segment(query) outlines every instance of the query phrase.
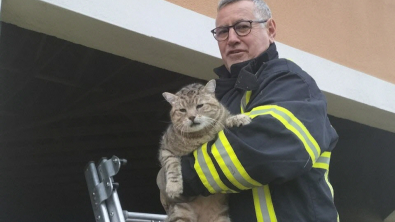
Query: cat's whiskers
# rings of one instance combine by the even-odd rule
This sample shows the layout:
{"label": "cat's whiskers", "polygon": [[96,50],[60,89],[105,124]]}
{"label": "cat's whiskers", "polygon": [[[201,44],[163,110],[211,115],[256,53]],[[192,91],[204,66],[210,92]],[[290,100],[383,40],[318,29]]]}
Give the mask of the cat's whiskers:
{"label": "cat's whiskers", "polygon": [[[187,138],[188,130],[187,126],[183,125],[181,131],[182,139],[184,142],[185,144],[185,138]],[[187,130],[184,130],[184,128],[187,128]]]}
{"label": "cat's whiskers", "polygon": [[218,125],[219,127],[219,128],[223,129],[227,127],[220,121],[217,121],[217,120],[213,118],[207,117],[207,119],[210,125],[212,126],[211,129],[215,129],[216,127],[214,126]]}

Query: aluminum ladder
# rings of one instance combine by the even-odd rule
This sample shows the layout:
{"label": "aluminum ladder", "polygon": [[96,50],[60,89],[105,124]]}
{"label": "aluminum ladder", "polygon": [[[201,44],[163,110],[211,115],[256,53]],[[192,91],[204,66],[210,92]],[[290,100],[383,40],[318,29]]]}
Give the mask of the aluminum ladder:
{"label": "aluminum ladder", "polygon": [[85,177],[87,184],[90,198],[96,222],[163,222],[167,217],[167,215],[132,212],[122,210],[117,191],[119,184],[114,182],[112,177],[118,173],[121,166],[122,165],[126,164],[126,160],[114,156],[110,159],[104,158],[100,160],[97,167],[93,161],[89,162],[85,169]]}

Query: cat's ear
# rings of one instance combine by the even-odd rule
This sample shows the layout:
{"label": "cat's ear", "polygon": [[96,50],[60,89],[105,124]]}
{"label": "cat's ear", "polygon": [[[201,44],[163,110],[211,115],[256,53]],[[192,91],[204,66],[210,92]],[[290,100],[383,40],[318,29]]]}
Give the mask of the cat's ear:
{"label": "cat's ear", "polygon": [[211,80],[205,85],[204,90],[209,93],[213,93],[215,92],[216,82],[213,78],[212,80]]}
{"label": "cat's ear", "polygon": [[166,92],[165,92],[162,94],[165,99],[166,99],[172,106],[178,97],[176,95]]}

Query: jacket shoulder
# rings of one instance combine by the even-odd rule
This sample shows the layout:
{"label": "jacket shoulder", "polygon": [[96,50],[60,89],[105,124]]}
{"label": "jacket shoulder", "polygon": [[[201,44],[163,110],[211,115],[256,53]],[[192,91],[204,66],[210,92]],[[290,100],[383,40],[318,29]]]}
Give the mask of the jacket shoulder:
{"label": "jacket shoulder", "polygon": [[310,75],[294,62],[288,59],[281,58],[272,60],[267,63],[267,67],[263,70],[264,74],[263,76],[265,80],[262,82],[272,81],[281,77],[285,75],[292,75],[301,80],[300,82],[306,85],[309,90],[312,97],[317,97],[322,98],[322,93],[312,76]]}
{"label": "jacket shoulder", "polygon": [[290,73],[289,72],[300,74],[302,74],[303,73],[308,75],[303,69],[291,60],[283,58],[278,58],[280,59],[275,59],[268,62],[267,65],[267,69],[271,71],[270,72],[274,74],[282,72]]}

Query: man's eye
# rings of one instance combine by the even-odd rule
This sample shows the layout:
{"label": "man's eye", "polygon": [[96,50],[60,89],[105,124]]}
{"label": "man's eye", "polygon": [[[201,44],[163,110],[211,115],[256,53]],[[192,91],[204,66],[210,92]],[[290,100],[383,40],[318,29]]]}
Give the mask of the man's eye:
{"label": "man's eye", "polygon": [[179,109],[179,111],[184,113],[185,111],[186,113],[186,109],[185,109],[181,108],[183,109]]}
{"label": "man's eye", "polygon": [[246,31],[250,29],[250,26],[247,24],[240,24],[235,27],[238,31]]}
{"label": "man's eye", "polygon": [[204,104],[199,104],[195,107],[198,109],[204,106],[202,105]]}
{"label": "man's eye", "polygon": [[228,29],[224,28],[218,28],[216,31],[216,35],[223,35],[227,33],[228,31]]}

